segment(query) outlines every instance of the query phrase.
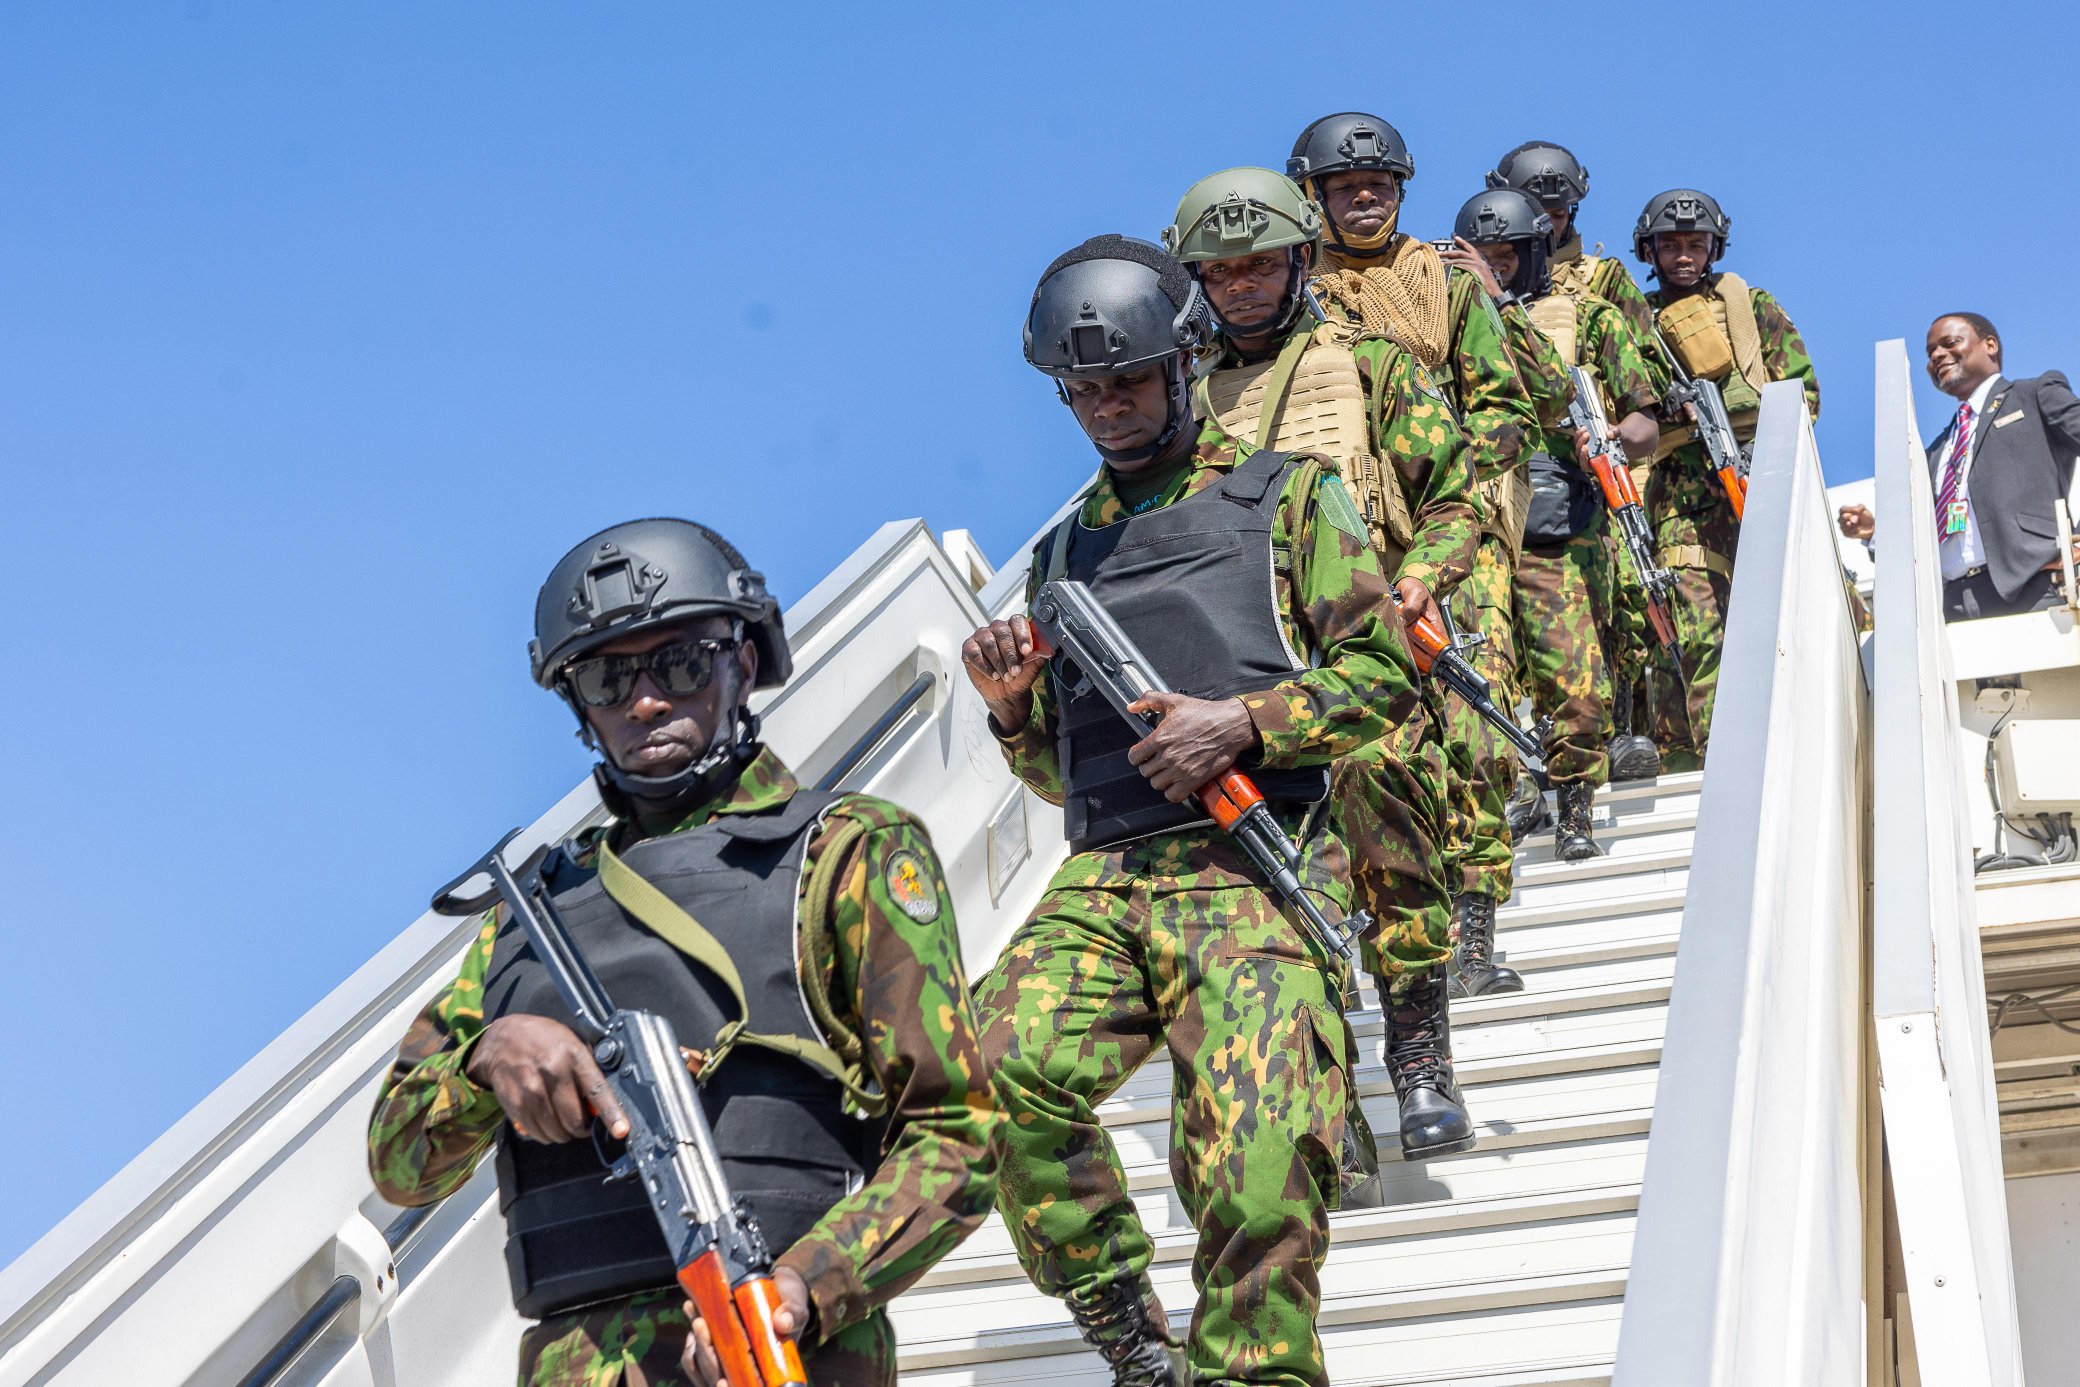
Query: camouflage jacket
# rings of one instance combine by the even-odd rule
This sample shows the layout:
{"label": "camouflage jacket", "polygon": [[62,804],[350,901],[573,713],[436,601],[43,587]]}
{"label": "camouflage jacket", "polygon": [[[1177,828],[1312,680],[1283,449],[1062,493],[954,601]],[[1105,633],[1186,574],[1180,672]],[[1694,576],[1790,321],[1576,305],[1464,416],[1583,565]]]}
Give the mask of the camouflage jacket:
{"label": "camouflage jacket", "polygon": [[1653,309],[1626,265],[1617,256],[1585,255],[1579,231],[1570,228],[1570,235],[1548,256],[1556,287],[1571,293],[1579,291],[1570,281],[1581,273],[1577,266],[1587,261],[1586,292],[1608,303],[1616,309],[1644,349],[1657,356]]}
{"label": "camouflage jacket", "polygon": [[[869,1181],[834,1207],[778,1260],[801,1274],[809,1288],[819,1340],[856,1322],[903,1290],[982,1222],[993,1204],[995,1180],[988,1149],[998,1119],[977,1037],[951,906],[925,829],[902,809],[856,794],[835,805],[807,847],[801,878],[806,891],[819,853],[839,832],[836,818],[852,819],[867,829],[850,850],[857,861],[832,875],[827,917],[833,956],[818,960],[832,1004],[862,1038],[869,1070],[891,1102],[884,1159]],[[500,1137],[505,1116],[494,1094],[465,1073],[472,1046],[484,1030],[483,985],[498,925],[488,913],[453,982],[428,1004],[410,1027],[380,1092],[369,1130],[368,1159],[379,1193],[399,1206],[432,1204],[461,1186]],[[694,828],[722,814],[756,812],[787,803],[798,786],[779,756],[766,748],[725,795],[696,811],[673,831]],[[896,861],[924,863],[938,909],[921,922],[892,899],[888,875]]]}
{"label": "camouflage jacket", "polygon": [[[1817,421],[1820,405],[1820,396],[1814,364],[1799,333],[1779,303],[1764,289],[1750,287],[1750,298],[1758,325],[1763,366],[1770,381],[1801,380],[1809,413]],[[1651,310],[1658,313],[1673,297],[1660,288],[1646,296]]]}
{"label": "camouflage jacket", "polygon": [[[1367,423],[1373,455],[1394,465],[1410,508],[1414,539],[1390,582],[1413,577],[1440,600],[1454,590],[1469,573],[1479,538],[1480,510],[1464,432],[1436,385],[1414,355],[1384,336],[1366,335],[1350,346],[1367,400],[1378,403]],[[1202,420],[1201,443],[1235,447],[1237,463],[1255,450],[1246,442],[1229,436],[1215,419]],[[1210,364],[1215,370],[1233,363],[1232,350],[1224,346]],[[1312,332],[1319,321],[1309,316],[1294,333]]]}
{"label": "camouflage jacket", "polygon": [[[1468,456],[1476,481],[1486,483],[1505,476],[1530,453],[1530,435],[1537,425],[1530,398],[1505,342],[1505,330],[1495,302],[1475,276],[1451,266],[1446,275],[1450,307],[1447,354],[1449,377],[1441,383],[1464,428]],[[1329,263],[1364,271],[1365,261],[1344,259],[1325,247]]]}
{"label": "camouflage jacket", "polygon": [[[1293,649],[1317,657],[1313,666],[1268,690],[1242,696],[1259,738],[1259,752],[1244,763],[1276,768],[1322,765],[1343,757],[1418,714],[1417,674],[1362,516],[1327,458],[1319,470],[1296,468],[1289,476],[1274,519],[1272,545],[1292,558],[1274,589],[1280,618]],[[1077,854],[1058,872],[1054,883],[1089,887],[1146,884],[1152,889],[1259,884],[1257,874],[1217,829],[1200,828],[1153,836],[1124,847]],[[1058,705],[1044,666],[1032,689],[1032,708],[1025,726],[1009,730],[993,726],[1013,772],[1051,804],[1065,797],[1056,747]],[[1188,465],[1157,504],[1164,506],[1216,484],[1238,465],[1238,447],[1209,425]],[[1083,524],[1110,525],[1127,517],[1105,468],[1080,509]],[[1043,574],[1044,552],[1036,549],[1027,589],[1029,600]]]}

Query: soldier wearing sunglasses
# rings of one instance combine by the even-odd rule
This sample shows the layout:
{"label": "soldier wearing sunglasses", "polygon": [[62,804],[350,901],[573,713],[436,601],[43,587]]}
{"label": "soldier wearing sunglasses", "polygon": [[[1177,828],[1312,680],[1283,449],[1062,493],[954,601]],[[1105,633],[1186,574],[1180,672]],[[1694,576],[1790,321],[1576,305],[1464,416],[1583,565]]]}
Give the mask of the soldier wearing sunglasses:
{"label": "soldier wearing sunglasses", "polygon": [[[620,1003],[665,1014],[687,1046],[733,1189],[751,1204],[778,1256],[782,1328],[799,1340],[812,1383],[894,1383],[896,1346],[884,1306],[983,1221],[995,1192],[988,1147],[998,1121],[980,1051],[948,892],[922,824],[897,806],[866,796],[805,791],[759,735],[750,693],[784,683],[792,668],[778,604],[736,550],[703,526],[663,518],[617,525],[584,541],[559,562],[538,597],[532,672],[575,712],[611,822],[560,844],[543,870],[560,910],[606,988]],[[534,1012],[541,972],[501,910],[487,914],[455,980],[424,1009],[404,1039],[370,1121],[369,1156],[378,1191],[397,1205],[425,1205],[455,1191],[495,1151],[515,1306],[536,1322],[523,1337],[518,1381],[528,1387],[563,1387],[610,1365],[625,1382],[717,1377],[640,1189],[602,1183],[620,1114],[588,1049],[560,1020]],[[651,929],[643,896],[615,890],[596,870],[609,851],[693,920],[738,972],[737,988],[666,940],[685,928]]]}

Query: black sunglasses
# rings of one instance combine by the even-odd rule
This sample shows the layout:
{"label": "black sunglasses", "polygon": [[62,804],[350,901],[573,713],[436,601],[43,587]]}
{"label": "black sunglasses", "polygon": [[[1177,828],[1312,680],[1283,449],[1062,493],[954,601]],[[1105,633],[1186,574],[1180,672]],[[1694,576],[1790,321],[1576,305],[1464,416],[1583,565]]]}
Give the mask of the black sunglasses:
{"label": "black sunglasses", "polygon": [[629,701],[640,675],[646,671],[660,690],[672,696],[688,696],[699,693],[713,681],[717,654],[735,651],[737,642],[706,638],[672,642],[638,654],[610,654],[574,660],[566,668],[562,680],[578,705],[594,708],[614,707]]}

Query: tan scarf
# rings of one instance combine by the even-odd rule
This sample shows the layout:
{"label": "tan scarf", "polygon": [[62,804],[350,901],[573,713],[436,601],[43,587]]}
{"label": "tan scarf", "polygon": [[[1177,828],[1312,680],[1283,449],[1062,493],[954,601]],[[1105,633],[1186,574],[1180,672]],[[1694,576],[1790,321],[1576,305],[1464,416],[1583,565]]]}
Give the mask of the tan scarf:
{"label": "tan scarf", "polygon": [[1446,267],[1435,249],[1424,241],[1403,234],[1388,253],[1359,267],[1331,251],[1313,285],[1318,295],[1338,306],[1366,331],[1388,337],[1416,356],[1433,375],[1444,365],[1449,349],[1449,296]]}

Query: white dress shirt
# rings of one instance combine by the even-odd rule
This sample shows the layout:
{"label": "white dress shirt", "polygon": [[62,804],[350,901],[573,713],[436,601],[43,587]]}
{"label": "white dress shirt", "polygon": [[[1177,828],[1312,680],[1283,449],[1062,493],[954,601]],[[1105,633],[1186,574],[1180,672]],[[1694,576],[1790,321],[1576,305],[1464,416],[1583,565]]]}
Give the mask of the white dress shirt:
{"label": "white dress shirt", "polygon": [[[1996,374],[1981,382],[1967,401],[1972,409],[1972,430],[1960,468],[1958,499],[1966,503],[1966,523],[1961,533],[1941,535],[1939,546],[1942,579],[1947,583],[1964,577],[1968,571],[1987,562],[1975,514],[1969,504],[1970,474],[1976,455],[1977,442],[1988,425],[1985,415],[1987,401],[2000,376]],[[1955,417],[1947,431],[1933,480],[1934,489],[1939,493],[1956,441],[1954,437]],[[1936,518],[1940,528],[1944,518],[1939,514]]]}

